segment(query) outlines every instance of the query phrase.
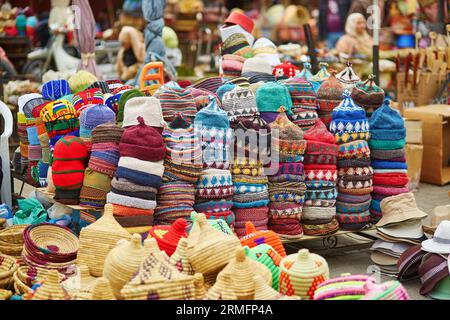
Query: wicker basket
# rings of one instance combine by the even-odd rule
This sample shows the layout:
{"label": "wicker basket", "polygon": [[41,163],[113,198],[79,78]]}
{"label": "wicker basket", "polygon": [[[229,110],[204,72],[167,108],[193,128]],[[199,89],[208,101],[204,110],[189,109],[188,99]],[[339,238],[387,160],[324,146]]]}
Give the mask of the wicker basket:
{"label": "wicker basket", "polygon": [[0,289],[9,289],[13,283],[13,276],[15,271],[17,270],[18,266],[17,260],[14,258],[6,255],[0,254]]}
{"label": "wicker basket", "polygon": [[280,266],[280,292],[289,296],[295,295],[307,300],[312,300],[314,296],[315,291],[320,284],[329,279],[329,270],[328,265],[325,259],[318,255],[312,254],[306,249],[302,249],[297,254],[289,255],[282,260]]}
{"label": "wicker basket", "polygon": [[205,296],[206,292],[206,288],[204,278],[202,274],[198,273],[194,275],[195,296],[195,300],[203,300],[203,299]]}
{"label": "wicker basket", "polygon": [[197,220],[199,231],[190,235],[188,239],[188,257],[195,272],[198,272],[203,274],[206,280],[212,276],[217,275],[235,256],[235,250],[241,247],[237,237],[227,235],[215,229],[208,224],[205,215],[201,214],[197,216]]}
{"label": "wicker basket", "polygon": [[21,255],[23,248],[23,244],[18,244],[1,241],[0,242],[0,253],[6,255],[11,256],[15,258],[19,258]]}
{"label": "wicker basket", "polygon": [[80,292],[74,295],[73,298],[75,300],[93,300],[97,301],[104,300],[116,300],[113,293],[108,280],[102,277],[94,280],[92,286],[91,292]]}
{"label": "wicker basket", "polygon": [[220,273],[217,278],[217,280],[213,287],[210,288],[205,295],[204,300],[239,300],[236,294],[232,288],[233,287],[232,282],[231,275],[226,273]]}
{"label": "wicker basket", "polygon": [[[17,294],[22,295],[31,292],[31,287],[36,284],[43,281],[47,278],[49,274],[49,270],[44,269],[40,268],[35,268],[27,266],[20,266],[16,271],[13,276],[14,284],[14,288]],[[66,277],[62,274],[59,274],[59,282],[63,281]]]}
{"label": "wicker basket", "polygon": [[170,258],[169,263],[182,273],[188,275],[193,275],[194,271],[189,260],[188,255],[188,243],[186,238],[181,238],[178,243],[177,249],[176,250]]}
{"label": "wicker basket", "polygon": [[280,272],[279,267],[282,259],[280,255],[270,246],[266,244],[262,244],[253,248],[245,247],[246,253],[247,256],[254,261],[265,266],[271,274],[272,278],[272,288],[278,291],[279,285],[279,274]]}
{"label": "wicker basket", "polygon": [[77,272],[74,276],[70,277],[61,283],[62,287],[68,292],[70,296],[74,297],[80,293],[85,293],[92,294],[93,285],[96,278],[92,277],[89,272],[89,268],[85,265],[77,266]]}
{"label": "wicker basket", "polygon": [[42,281],[42,285],[37,288],[36,290],[24,295],[24,300],[71,300],[70,296],[64,289],[61,285],[59,281],[59,273],[55,270],[51,270],[45,280]]}
{"label": "wicker basket", "polygon": [[110,204],[106,204],[103,216],[98,220],[87,227],[82,229],[80,233],[80,248],[78,252],[77,261],[77,265],[86,265],[89,269],[90,274],[96,277],[99,277],[103,275],[103,268],[105,259],[110,250],[112,250],[120,239],[125,239],[129,240],[131,236],[115,219],[113,215],[113,206]]}
{"label": "wicker basket", "polygon": [[286,254],[284,247],[279,237],[275,232],[271,231],[257,231],[255,227],[251,222],[246,222],[246,235],[240,239],[242,246],[248,246],[250,249],[264,243],[271,246],[280,256],[284,258]]}
{"label": "wicker basket", "polygon": [[13,292],[8,290],[0,289],[0,301],[4,300],[8,300],[11,296],[12,298]]}
{"label": "wicker basket", "polygon": [[23,231],[30,225],[13,225],[15,226],[8,227],[2,230],[0,230],[0,242],[23,245]]}
{"label": "wicker basket", "polygon": [[115,297],[118,299],[124,299],[120,292],[124,285],[128,283],[135,274],[143,260],[147,257],[148,252],[141,243],[141,236],[135,233],[130,240],[120,239],[116,247],[109,252],[105,260],[103,272],[103,275],[109,282]]}
{"label": "wicker basket", "polygon": [[264,300],[301,300],[300,297],[294,296],[289,297],[280,293],[267,284],[263,278],[258,275],[257,274],[254,278],[255,284],[255,300],[259,301]]}

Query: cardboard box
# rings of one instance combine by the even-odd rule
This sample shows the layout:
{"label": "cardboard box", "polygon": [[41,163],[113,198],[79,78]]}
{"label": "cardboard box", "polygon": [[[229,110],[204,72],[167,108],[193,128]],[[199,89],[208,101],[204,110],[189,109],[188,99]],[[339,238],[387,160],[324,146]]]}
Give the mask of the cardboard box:
{"label": "cardboard box", "polygon": [[409,184],[408,186],[410,191],[414,191],[414,190],[418,189],[420,183],[423,158],[424,145],[415,144],[407,144],[405,148],[408,171]]}
{"label": "cardboard box", "polygon": [[421,176],[421,181],[439,185],[443,185],[450,182],[450,105],[429,105],[405,110],[404,117],[409,120],[418,120],[422,121],[423,127],[423,137],[424,153]]}
{"label": "cardboard box", "polygon": [[405,119],[406,137],[406,143],[409,144],[419,144],[419,145],[423,144],[423,136],[422,121]]}

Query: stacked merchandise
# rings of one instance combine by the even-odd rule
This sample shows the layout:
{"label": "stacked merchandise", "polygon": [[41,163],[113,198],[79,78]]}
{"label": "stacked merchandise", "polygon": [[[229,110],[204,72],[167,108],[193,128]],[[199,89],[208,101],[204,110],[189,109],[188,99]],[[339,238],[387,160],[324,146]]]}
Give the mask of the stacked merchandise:
{"label": "stacked merchandise", "polygon": [[268,218],[268,208],[269,198],[267,177],[264,173],[264,165],[268,162],[270,154],[271,130],[267,123],[255,114],[253,118],[245,119],[238,122],[235,128],[235,138],[234,161],[232,168],[234,189],[233,208],[236,219],[235,232],[240,237],[245,235],[246,231],[246,222],[251,221],[257,230],[267,230]]}
{"label": "stacked merchandise", "polygon": [[81,111],[79,120],[80,122],[80,138],[82,139],[88,150],[90,152],[92,148],[92,130],[96,128],[99,125],[104,124],[110,122],[114,123],[116,118],[115,113],[109,108],[101,103],[96,105],[91,105]]}
{"label": "stacked merchandise", "polygon": [[320,69],[317,74],[312,77],[311,79],[311,83],[313,86],[315,93],[316,91],[317,94],[318,90],[323,83],[324,81],[328,80],[331,75],[328,71],[328,63],[322,62],[318,65],[320,65]]}
{"label": "stacked merchandise", "polygon": [[222,98],[222,109],[227,112],[230,123],[231,128],[234,128],[236,124],[241,120],[252,118],[259,114],[255,96],[252,91],[246,88],[237,87],[225,93]]}
{"label": "stacked merchandise", "polygon": [[303,130],[289,120],[282,107],[281,112],[275,121],[271,125],[273,145],[271,149],[279,154],[279,169],[276,175],[269,176],[269,195],[270,199],[269,210],[269,229],[279,234],[281,238],[296,239],[303,237],[303,230],[300,223],[305,198],[306,186],[304,182],[305,177],[304,175],[303,156],[306,150],[306,143]]}
{"label": "stacked merchandise", "polygon": [[162,87],[156,95],[155,93],[155,97],[159,99],[160,101],[164,119],[167,123],[171,122],[178,113],[181,114],[192,123],[195,117],[197,110],[196,104],[190,90],[184,90],[177,85],[172,88],[166,87]]}
{"label": "stacked merchandise", "polygon": [[242,76],[248,79],[251,84],[261,82],[259,81],[266,82],[276,81],[275,77],[272,74],[272,67],[270,64],[270,62],[260,57],[254,57],[248,59],[244,62],[242,72]]}
{"label": "stacked merchandise", "polygon": [[[165,158],[166,148],[161,134],[155,129],[146,125],[143,118],[139,116],[138,120],[139,124],[125,129],[119,145],[120,158],[114,179],[115,186],[107,196],[107,203],[113,204],[114,210],[114,215],[120,217],[120,223],[124,227],[131,233],[143,233],[148,232],[153,224],[153,216],[156,205],[156,195],[162,183],[162,177],[164,173],[163,159]],[[119,183],[121,188],[116,188]]]}
{"label": "stacked merchandise", "polygon": [[54,149],[52,167],[52,177],[53,183],[56,189],[55,200],[61,203],[71,205],[75,205],[79,204],[80,192],[83,185],[85,166],[85,162],[88,157],[88,151],[82,140],[78,137],[70,136],[65,136],[57,142]]}
{"label": "stacked merchandise", "polygon": [[[86,170],[80,197],[80,204],[84,206],[99,208],[103,208],[106,203],[107,195],[112,189],[119,190],[123,188],[118,180],[111,181],[116,171],[120,157],[119,150],[119,144],[124,130],[113,123],[108,123],[97,126],[92,132],[92,147],[91,154],[88,166]],[[116,218],[120,220],[117,216]]]}
{"label": "stacked merchandise", "polygon": [[365,109],[368,117],[370,118],[373,113],[382,105],[385,98],[385,94],[383,89],[376,85],[374,81],[375,76],[370,75],[366,81],[357,83],[355,87],[351,90],[351,96],[355,103]]}
{"label": "stacked merchandise", "polygon": [[344,92],[344,87],[335,76],[333,72],[330,77],[322,83],[317,92],[318,113],[321,120],[328,128],[331,122],[332,118],[332,113],[334,109],[342,102],[342,96]]}
{"label": "stacked merchandise", "polygon": [[247,40],[244,35],[240,33],[236,33],[226,39],[221,48],[221,52],[222,58],[221,62],[222,74],[222,81],[225,82],[231,79],[240,77],[241,75],[244,63],[247,58],[251,58],[251,48]]}
{"label": "stacked merchandise", "polygon": [[361,80],[352,69],[352,63],[348,62],[346,68],[340,73],[336,76],[336,77],[341,83],[344,87],[347,90],[351,92],[353,89]]}
{"label": "stacked merchandise", "polygon": [[337,231],[339,227],[336,217],[336,204],[337,192],[336,188],[338,172],[337,171],[337,165],[338,147],[334,136],[329,132],[324,124],[319,120],[313,128],[306,132],[304,137],[307,142],[307,147],[304,161],[305,177],[305,181],[307,188],[304,209],[303,207],[302,225],[305,235],[315,236],[319,235],[321,236],[331,234]]}
{"label": "stacked merchandise", "polygon": [[369,123],[367,120],[365,112],[362,108],[356,105],[350,97],[350,93],[346,90],[343,96],[344,100],[333,112],[333,119],[330,125],[330,131],[335,135],[336,141],[339,145],[338,156],[338,194],[336,208],[338,221],[341,229],[351,231],[360,230],[366,227],[370,222],[370,214],[369,209],[371,201],[371,193],[373,190],[373,170],[371,166],[370,151],[367,141],[369,138]]}
{"label": "stacked merchandise", "polygon": [[426,213],[418,209],[413,193],[406,193],[399,195],[393,196],[383,199],[381,203],[382,219],[376,224],[377,230],[377,235],[380,240],[372,247],[373,253],[371,257],[373,262],[380,266],[382,273],[390,275],[396,276],[398,272],[397,263],[401,254],[412,246],[420,244],[427,239],[423,231],[422,219],[428,216]]}
{"label": "stacked merchandise", "polygon": [[300,73],[300,69],[288,61],[287,61],[275,66],[273,69],[272,73],[278,81],[279,80],[285,80],[291,78],[297,77]]}
{"label": "stacked merchandise", "polygon": [[158,198],[158,205],[155,214],[156,223],[160,225],[170,225],[179,218],[183,218],[189,222],[195,199],[195,185],[203,169],[202,154],[198,138],[195,134],[193,124],[189,123],[182,115],[178,114],[167,126],[163,132],[163,136],[167,149],[164,165],[165,169],[163,179],[163,183],[159,189]]}
{"label": "stacked merchandise", "polygon": [[279,111],[280,107],[283,107],[285,111],[289,116],[293,116],[292,107],[292,100],[287,87],[283,85],[276,82],[270,82],[264,84],[257,89],[256,94],[256,100],[258,109],[260,113],[261,118],[269,124],[275,121],[275,120],[279,115]]}
{"label": "stacked merchandise", "polygon": [[391,108],[389,100],[387,98],[382,107],[374,112],[369,122],[370,126],[370,136],[369,145],[371,150],[372,164],[374,171],[374,189],[372,195],[372,201],[370,209],[373,223],[377,223],[381,218],[381,201],[385,198],[391,196],[409,192],[408,185],[407,165],[405,156],[406,132],[403,119],[399,112]]}
{"label": "stacked merchandise", "polygon": [[292,122],[298,126],[305,131],[306,131],[314,126],[318,119],[317,107],[316,94],[311,83],[301,78],[292,78],[282,82],[288,89],[291,97],[292,103],[292,110],[293,114],[292,118]]}
{"label": "stacked merchandise", "polygon": [[196,137],[199,139],[202,151],[202,161],[204,170],[195,186],[195,191],[196,199],[194,208],[197,212],[205,214],[207,218],[226,220],[230,227],[234,225],[234,214],[231,210],[233,203],[233,186],[231,173],[229,169],[230,165],[230,146],[232,138],[232,132],[227,113],[218,106],[216,99],[211,97],[209,105],[198,112],[194,122],[194,129]]}
{"label": "stacked merchandise", "polygon": [[255,41],[253,45],[253,53],[254,57],[262,58],[263,59],[269,62],[269,63],[272,68],[282,63],[278,54],[277,46],[270,40],[266,38],[262,37]]}

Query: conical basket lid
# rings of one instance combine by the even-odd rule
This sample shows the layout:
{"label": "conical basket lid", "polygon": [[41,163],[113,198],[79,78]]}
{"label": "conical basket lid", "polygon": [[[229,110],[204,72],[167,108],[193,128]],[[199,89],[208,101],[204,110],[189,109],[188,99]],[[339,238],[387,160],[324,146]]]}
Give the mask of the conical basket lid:
{"label": "conical basket lid", "polygon": [[28,297],[25,298],[25,300],[70,300],[70,297],[66,290],[63,288],[59,282],[59,273],[55,270],[51,270],[48,275],[46,279],[42,283],[42,285],[37,288],[34,292],[30,293]]}

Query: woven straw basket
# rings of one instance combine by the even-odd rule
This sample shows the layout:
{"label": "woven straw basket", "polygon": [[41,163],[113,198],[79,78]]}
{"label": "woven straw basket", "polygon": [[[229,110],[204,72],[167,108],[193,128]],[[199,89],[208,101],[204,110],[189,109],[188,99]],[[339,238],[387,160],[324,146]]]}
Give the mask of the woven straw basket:
{"label": "woven straw basket", "polygon": [[77,273],[61,283],[62,287],[68,292],[70,296],[75,297],[76,295],[85,293],[91,295],[94,282],[95,282],[96,278],[92,277],[89,272],[89,268],[85,265],[77,266]]}
{"label": "woven straw basket", "polygon": [[189,259],[194,270],[196,272],[202,273],[207,280],[209,276],[215,275],[221,271],[226,265],[229,262],[234,258],[236,249],[241,247],[237,237],[227,235],[215,229],[208,224],[205,215],[201,214],[197,216],[197,221],[199,229],[198,233],[191,234],[188,239],[188,247]]}
{"label": "woven straw basket", "polygon": [[125,239],[129,240],[131,236],[115,219],[113,215],[113,206],[110,204],[106,204],[103,216],[98,220],[80,231],[80,247],[77,258],[77,265],[86,265],[89,269],[90,274],[96,277],[102,276],[104,263],[106,257],[110,250],[114,248],[117,243],[120,239]]}
{"label": "woven straw basket", "polygon": [[329,279],[329,270],[328,265],[325,259],[319,255],[310,253],[308,249],[302,249],[297,254],[289,255],[282,260],[280,266],[280,283],[279,287],[281,293],[290,296],[295,295],[305,299],[313,300],[315,291],[320,284]]}
{"label": "woven straw basket", "polygon": [[73,298],[75,300],[92,300],[96,301],[105,300],[116,300],[113,293],[108,280],[102,277],[94,280],[92,284],[92,288],[91,292],[80,292],[74,295]]}
{"label": "woven straw basket", "polygon": [[13,277],[14,273],[17,269],[19,267],[16,259],[12,257],[6,255],[0,254],[0,289],[9,289],[10,287],[13,283]]}
{"label": "woven straw basket", "polygon": [[188,275],[193,275],[194,271],[189,260],[188,255],[188,242],[186,238],[181,238],[177,246],[176,250],[170,258],[169,263],[182,273]]}
{"label": "woven straw basket", "polygon": [[258,275],[255,275],[254,279],[255,285],[255,300],[300,300],[300,297],[294,296],[289,297],[280,293],[274,289],[265,282],[263,278]]}
{"label": "woven straw basket", "polygon": [[45,280],[43,280],[42,285],[35,290],[35,291],[28,294],[24,295],[24,300],[69,300],[71,299],[68,293],[64,290],[59,281],[59,273],[55,270],[51,270]]}
{"label": "woven straw basket", "polygon": [[103,275],[109,282],[114,295],[118,299],[124,299],[120,292],[124,285],[130,281],[138,269],[141,263],[147,256],[148,252],[141,243],[141,236],[135,233],[130,240],[121,239],[117,244],[117,246],[110,251],[107,256],[104,264]]}
{"label": "woven straw basket", "polygon": [[8,300],[13,294],[13,292],[8,290],[0,289],[0,301],[4,300]]}
{"label": "woven straw basket", "polygon": [[283,245],[279,237],[275,232],[271,231],[258,231],[255,227],[252,222],[246,222],[246,235],[240,239],[242,246],[248,246],[250,249],[264,243],[271,246],[281,257],[285,257],[286,253]]}
{"label": "woven straw basket", "polygon": [[227,273],[220,273],[217,278],[217,280],[213,287],[208,290],[204,297],[204,300],[239,300],[236,294],[232,288],[233,288],[231,275]]}
{"label": "woven straw basket", "polygon": [[[14,288],[17,294],[22,295],[31,292],[31,287],[36,284],[43,281],[47,278],[49,274],[49,270],[44,269],[40,268],[35,268],[27,266],[20,266],[16,271],[13,276],[14,282]],[[63,281],[65,277],[63,274],[59,274],[59,282]]]}
{"label": "woven straw basket", "polygon": [[270,246],[266,244],[262,244],[250,249],[249,247],[245,247],[246,255],[253,261],[266,267],[269,271],[272,277],[271,282],[273,289],[278,290],[279,286],[279,272],[280,274],[279,266],[282,259],[280,255]]}
{"label": "woven straw basket", "polygon": [[8,242],[0,241],[0,253],[6,255],[11,256],[15,258],[19,258],[21,255],[23,248],[23,244],[10,243]]}
{"label": "woven straw basket", "polygon": [[15,226],[8,227],[2,230],[0,230],[0,242],[23,245],[23,231],[30,225],[13,225]]}

